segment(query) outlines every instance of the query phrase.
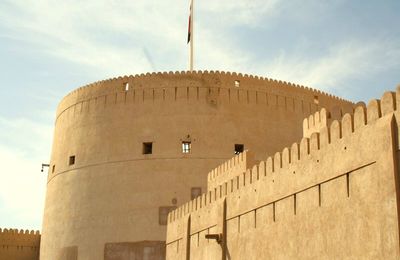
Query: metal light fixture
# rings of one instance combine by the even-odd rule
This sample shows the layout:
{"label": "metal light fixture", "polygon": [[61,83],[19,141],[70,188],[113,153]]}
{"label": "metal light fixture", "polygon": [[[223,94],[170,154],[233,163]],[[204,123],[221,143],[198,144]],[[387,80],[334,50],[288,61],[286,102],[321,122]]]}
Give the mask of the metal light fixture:
{"label": "metal light fixture", "polygon": [[219,245],[220,243],[221,245],[222,239],[222,234],[220,233],[218,234],[206,234],[205,237],[207,239],[215,239]]}
{"label": "metal light fixture", "polygon": [[51,165],[42,163],[41,167],[41,171],[42,173],[44,171],[44,167],[48,167]]}

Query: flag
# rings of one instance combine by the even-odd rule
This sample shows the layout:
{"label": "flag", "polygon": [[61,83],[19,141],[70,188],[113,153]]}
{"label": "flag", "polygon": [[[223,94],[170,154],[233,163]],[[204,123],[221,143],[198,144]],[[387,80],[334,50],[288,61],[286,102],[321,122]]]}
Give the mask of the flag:
{"label": "flag", "polygon": [[192,15],[192,2],[191,0],[190,9],[189,19],[188,28],[188,33],[187,42],[188,44],[191,40],[191,31]]}

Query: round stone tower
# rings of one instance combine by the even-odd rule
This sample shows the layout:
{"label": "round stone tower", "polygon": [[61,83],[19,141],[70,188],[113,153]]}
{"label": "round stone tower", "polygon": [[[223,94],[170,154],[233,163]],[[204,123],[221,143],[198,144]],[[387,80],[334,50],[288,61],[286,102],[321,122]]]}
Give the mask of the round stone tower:
{"label": "round stone tower", "polygon": [[265,159],[268,154],[272,154],[302,138],[302,123],[304,118],[323,107],[328,110],[340,108],[347,112],[352,110],[352,103],[315,90],[284,82],[233,73],[213,72],[173,73],[158,73],[116,78],[95,83],[78,89],[67,95],[61,102],[57,111],[53,146],[49,170],[40,254],[42,260],[65,259],[120,259],[127,255],[134,255],[140,258],[163,259],[166,230],[166,219],[168,211],[206,190],[207,173],[215,167],[245,149],[251,150],[257,160]]}

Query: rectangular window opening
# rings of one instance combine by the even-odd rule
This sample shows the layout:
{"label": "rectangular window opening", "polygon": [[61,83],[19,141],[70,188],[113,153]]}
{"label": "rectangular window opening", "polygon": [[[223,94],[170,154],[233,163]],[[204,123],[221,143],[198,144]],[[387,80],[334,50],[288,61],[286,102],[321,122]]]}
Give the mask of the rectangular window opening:
{"label": "rectangular window opening", "polygon": [[129,83],[127,82],[125,83],[124,84],[124,90],[127,91],[129,90]]}
{"label": "rectangular window opening", "polygon": [[201,187],[192,187],[191,190],[191,200],[192,200],[200,196],[201,196],[202,191]]}
{"label": "rectangular window opening", "polygon": [[187,141],[183,141],[185,142],[182,142],[182,153],[190,153],[191,151],[191,142]]}
{"label": "rectangular window opening", "polygon": [[176,209],[178,207],[174,206],[162,206],[164,207],[159,207],[159,225],[167,225],[168,219],[168,213]]}
{"label": "rectangular window opening", "polygon": [[234,154],[237,155],[244,152],[244,144],[235,144],[234,147]]}
{"label": "rectangular window opening", "polygon": [[74,165],[75,163],[75,155],[71,156],[69,158],[69,165]]}
{"label": "rectangular window opening", "polygon": [[314,102],[315,104],[319,104],[319,97],[315,95],[314,98]]}
{"label": "rectangular window opening", "polygon": [[52,168],[52,173],[56,172],[55,171],[55,165],[53,165]]}
{"label": "rectangular window opening", "polygon": [[235,80],[234,83],[235,88],[236,87],[240,87],[240,81],[239,80]]}
{"label": "rectangular window opening", "polygon": [[143,145],[143,154],[152,154],[152,142],[144,142]]}

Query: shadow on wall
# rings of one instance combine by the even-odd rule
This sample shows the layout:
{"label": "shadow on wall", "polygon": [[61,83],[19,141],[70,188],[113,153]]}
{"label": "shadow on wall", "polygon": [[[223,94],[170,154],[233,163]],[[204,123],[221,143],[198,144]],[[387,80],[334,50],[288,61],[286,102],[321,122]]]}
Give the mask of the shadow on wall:
{"label": "shadow on wall", "polygon": [[165,260],[166,250],[165,241],[142,241],[138,242],[134,242],[114,243],[106,243],[104,251],[104,260],[129,260],[133,259],[150,260]]}

